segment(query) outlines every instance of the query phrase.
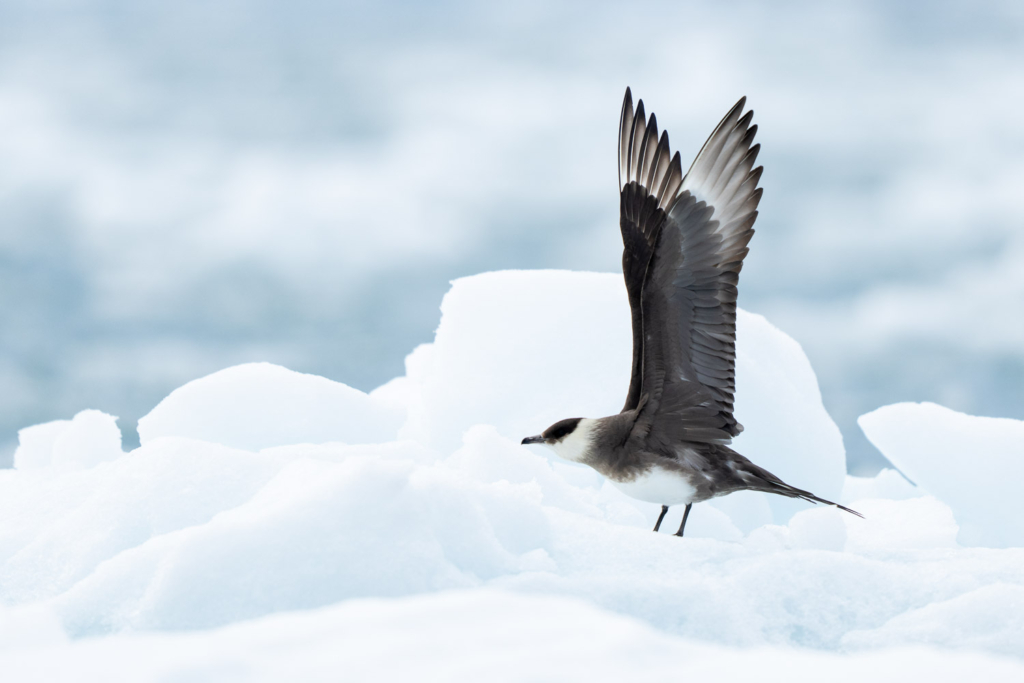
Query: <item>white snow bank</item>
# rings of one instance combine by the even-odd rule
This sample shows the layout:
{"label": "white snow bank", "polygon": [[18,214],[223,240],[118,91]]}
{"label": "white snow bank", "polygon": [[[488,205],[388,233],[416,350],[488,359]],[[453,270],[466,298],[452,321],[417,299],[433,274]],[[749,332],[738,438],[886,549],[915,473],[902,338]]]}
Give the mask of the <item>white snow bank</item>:
{"label": "white snow bank", "polygon": [[932,403],[901,403],[880,408],[859,418],[858,423],[871,442],[895,465],[921,488],[947,503],[955,512],[960,528],[958,539],[963,544],[995,547],[1024,546],[1024,421],[966,415]]}
{"label": "white snow bank", "polygon": [[981,649],[1020,656],[1022,634],[1024,634],[1024,585],[997,583],[981,587],[950,599],[933,602],[895,617],[878,629],[866,632],[854,631],[844,636],[843,643],[849,650],[886,647],[894,642],[905,643],[925,643],[949,649]]}
{"label": "white snow bank", "polygon": [[79,469],[90,468],[102,462],[113,460],[123,455],[121,433],[116,424],[116,417],[94,410],[84,410],[75,415],[72,420],[59,420],[25,428],[18,431],[19,444],[14,455],[14,467],[20,470],[38,469],[52,466]]}
{"label": "white snow bank", "polygon": [[[292,643],[280,656],[308,656],[338,666],[382,666],[374,654],[395,651],[387,633],[418,633],[429,641],[449,619],[460,659],[470,645],[493,657],[527,648],[565,654],[559,666],[582,658],[615,672],[613,654],[624,668],[647,651],[587,638],[576,617],[550,623],[561,635],[512,640],[498,616],[513,622],[530,595],[555,606],[572,597],[590,604],[585,618],[615,634],[625,615],[660,630],[662,646],[690,648],[697,663],[716,645],[761,648],[759,661],[820,655],[790,655],[792,646],[837,651],[915,644],[967,647],[1024,658],[1024,626],[1018,616],[1024,549],[961,548],[957,543],[959,504],[924,485],[917,489],[890,470],[870,479],[842,477],[842,441],[820,403],[813,374],[798,346],[758,316],[740,316],[738,413],[747,428],[737,448],[786,479],[861,510],[866,520],[805,502],[778,509],[762,494],[738,494],[693,508],[685,539],[650,532],[659,507],[630,499],[591,470],[519,445],[520,439],[567,415],[614,413],[628,385],[628,322],[619,277],[547,272],[489,274],[456,282],[435,344],[419,347],[406,362],[410,373],[367,395],[335,383],[262,364],[228,369],[175,391],[146,418],[143,446],[126,455],[110,449],[111,430],[73,426],[113,424],[113,418],[89,417],[25,430],[21,468],[0,473],[0,603],[29,611],[0,613],[1,619],[36,619],[41,647],[55,650],[48,666],[104,666],[123,652],[142,680],[176,670],[178,661],[229,668],[237,655],[273,672],[275,654],[258,646],[284,627],[254,624],[182,638],[117,636],[65,645],[34,608],[46,609],[72,637],[156,630],[187,631],[225,626],[290,610],[330,607],[323,622],[314,614],[264,622],[324,635],[324,640]],[[364,640],[332,637],[380,613]],[[487,602],[495,589],[514,593],[513,604]],[[507,322],[540,311],[528,329]],[[664,524],[671,532],[683,512],[677,506]],[[386,597],[395,602],[348,603],[356,599]],[[907,665],[915,655],[902,652],[891,661]],[[888,662],[883,653],[850,660]],[[32,662],[7,654],[13,669]],[[413,596],[454,590],[436,597],[437,603]],[[208,659],[222,644],[229,659]],[[46,466],[64,460],[92,467]],[[704,641],[689,644],[663,634]]]}
{"label": "white snow bank", "polygon": [[148,414],[139,420],[138,431],[142,443],[164,436],[190,437],[233,447],[253,450],[297,443],[321,443],[335,441],[350,443],[375,443],[393,440],[404,418],[403,413],[375,400],[363,392],[323,377],[295,372],[269,363],[251,363],[228,368],[191,382],[175,390]]}
{"label": "white snow bank", "polygon": [[[576,597],[674,634],[734,646],[796,646],[836,650],[847,646],[847,635],[858,633],[857,646],[880,629],[889,629],[888,645],[948,639],[947,631],[931,634],[899,628],[895,619],[933,603],[954,600],[984,586],[1023,586],[1024,549],[994,551],[957,548],[950,509],[931,498],[858,501],[868,520],[811,507],[786,526],[766,525],[733,542],[716,540],[720,512],[709,506],[695,505],[688,538],[650,533],[655,507],[634,501],[575,467],[562,466],[499,435],[492,427],[471,429],[462,448],[445,458],[410,441],[376,445],[297,445],[252,453],[178,437],[158,439],[111,463],[81,472],[0,471],[0,536],[0,585],[6,604],[48,603],[72,637],[152,629],[186,630],[224,625],[286,610],[313,608],[355,598],[413,595],[450,589],[499,588],[516,592]],[[978,630],[974,646],[1004,653],[1007,642],[1024,643],[1024,630],[1011,621],[1001,630]],[[1024,648],[1017,644],[1008,653],[1024,657]]]}
{"label": "white snow bank", "polygon": [[46,636],[34,648],[0,651],[0,665],[5,681],[49,680],[154,682],[175,680],[316,681],[567,681],[751,681],[826,680],[837,683],[982,680],[1009,681],[1024,678],[1024,663],[981,654],[916,647],[843,655],[785,648],[734,649],[668,635],[638,621],[601,610],[582,601],[551,596],[533,597],[481,589],[393,600],[360,600],[312,611],[278,615],[206,633],[130,635],[65,643]]}
{"label": "white snow bank", "polygon": [[[474,424],[489,424],[511,440],[535,434],[562,417],[599,417],[619,412],[628,390],[632,348],[629,307],[621,275],[559,271],[506,271],[488,273],[456,280],[441,304],[442,316],[434,344],[421,347],[407,359],[407,394],[411,416],[402,434],[448,452],[457,447],[465,431]],[[734,444],[738,450],[788,482],[835,501],[841,495],[846,468],[841,434],[823,407],[814,372],[799,345],[760,316],[738,311],[736,416],[747,429]],[[784,522],[807,504],[775,496],[751,493],[712,503],[726,512],[739,529],[745,532],[769,522]]]}
{"label": "white snow bank", "polygon": [[150,443],[118,459],[85,471],[0,471],[0,565],[0,600],[7,604],[21,604],[62,593],[92,574],[99,564],[143,543],[183,528],[208,523],[218,512],[238,506],[251,498],[279,470],[284,459],[231,449],[205,442],[165,437]]}

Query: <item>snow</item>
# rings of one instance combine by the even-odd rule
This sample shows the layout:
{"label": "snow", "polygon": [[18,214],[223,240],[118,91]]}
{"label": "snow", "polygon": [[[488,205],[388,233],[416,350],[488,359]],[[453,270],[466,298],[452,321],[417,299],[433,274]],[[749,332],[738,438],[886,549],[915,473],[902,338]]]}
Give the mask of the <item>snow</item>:
{"label": "snow", "polygon": [[501,591],[478,590],[442,593],[399,600],[354,600],[304,613],[276,615],[211,631],[182,634],[137,634],[116,638],[88,639],[68,644],[51,637],[32,649],[0,652],[0,664],[6,672],[27,672],[41,680],[109,681],[230,680],[261,681],[368,681],[413,680],[453,682],[586,680],[595,682],[704,680],[713,681],[768,681],[819,680],[858,683],[865,680],[897,683],[910,679],[934,681],[1018,680],[1024,672],[1023,662],[975,653],[931,650],[920,647],[878,650],[851,655],[762,647],[741,650],[670,636],[634,619],[612,614],[577,599],[518,595]]}
{"label": "snow", "polygon": [[21,470],[51,467],[83,469],[92,467],[102,462],[114,460],[123,455],[121,444],[121,433],[116,423],[117,418],[95,410],[84,410],[75,415],[72,420],[58,420],[19,430],[19,445],[14,454],[14,466]]}
{"label": "snow", "polygon": [[1004,547],[1024,545],[1024,498],[1020,495],[1024,475],[1024,421],[966,415],[932,403],[901,403],[880,408],[859,418],[859,423],[869,439],[882,453],[914,482],[955,509],[960,527],[959,540],[962,544]]}
{"label": "snow", "polygon": [[[915,675],[935,680],[1016,679],[1024,672],[1024,551],[1007,521],[985,515],[1018,499],[1008,484],[982,491],[997,500],[982,508],[941,488],[949,461],[922,434],[907,443],[924,443],[940,457],[894,461],[918,486],[889,469],[872,478],[844,477],[842,441],[821,403],[813,371],[798,345],[758,315],[740,314],[737,414],[747,428],[736,448],[792,483],[862,511],[864,520],[831,508],[743,493],[694,506],[684,540],[671,535],[683,510],[673,507],[660,535],[651,532],[659,507],[630,499],[591,470],[518,443],[560,417],[614,413],[628,386],[629,331],[619,276],[548,271],[490,273],[454,282],[435,340],[407,358],[407,374],[366,395],[341,384],[261,363],[230,368],[178,388],[142,421],[143,446],[122,453],[114,418],[95,411],[21,431],[15,470],[0,471],[0,633],[0,669],[17,680],[305,679],[422,678],[437,680],[702,677],[723,680],[817,675],[840,681]],[[964,522],[987,520],[1007,540],[998,547],[967,547],[962,542]],[[966,431],[978,426],[965,416],[945,426]],[[982,423],[993,445],[1011,437]]]}
{"label": "snow", "polygon": [[350,443],[372,443],[394,439],[403,416],[358,390],[322,377],[300,373],[269,363],[250,363],[225,369],[189,383],[175,390],[139,421],[139,436],[142,444],[162,436],[190,437],[228,446],[253,450],[297,443],[321,443],[335,441]]}

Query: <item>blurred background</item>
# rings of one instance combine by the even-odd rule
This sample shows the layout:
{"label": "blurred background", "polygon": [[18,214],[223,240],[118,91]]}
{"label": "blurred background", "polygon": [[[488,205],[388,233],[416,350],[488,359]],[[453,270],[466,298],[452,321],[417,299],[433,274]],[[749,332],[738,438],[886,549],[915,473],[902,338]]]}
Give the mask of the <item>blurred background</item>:
{"label": "blurred background", "polygon": [[845,435],[851,472],[869,474],[885,463],[859,432],[855,417],[886,403],[928,400],[977,415],[1024,417],[1024,5],[1019,2],[772,2],[567,3],[371,2],[193,2],[0,0],[0,463],[9,462],[18,428],[95,408],[120,416],[127,446],[136,445],[135,422],[172,389],[193,378],[241,362],[263,359],[369,390],[403,372],[404,355],[433,336],[441,298],[453,278],[499,268],[619,269],[615,132],[624,86],[643,98],[688,164],[714,125],[741,94],[756,111],[766,191],[740,290],[740,306],[765,315],[803,345],[819,377],[825,404]]}

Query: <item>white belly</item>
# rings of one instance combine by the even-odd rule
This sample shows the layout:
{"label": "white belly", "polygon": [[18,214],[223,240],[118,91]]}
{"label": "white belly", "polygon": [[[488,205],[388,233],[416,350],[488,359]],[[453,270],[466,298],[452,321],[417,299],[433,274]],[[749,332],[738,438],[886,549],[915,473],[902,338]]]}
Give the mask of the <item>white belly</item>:
{"label": "white belly", "polygon": [[665,505],[673,505],[689,503],[695,493],[695,489],[690,483],[688,477],[677,471],[665,469],[656,466],[637,476],[633,481],[622,482],[611,480],[616,487],[630,497],[647,502]]}

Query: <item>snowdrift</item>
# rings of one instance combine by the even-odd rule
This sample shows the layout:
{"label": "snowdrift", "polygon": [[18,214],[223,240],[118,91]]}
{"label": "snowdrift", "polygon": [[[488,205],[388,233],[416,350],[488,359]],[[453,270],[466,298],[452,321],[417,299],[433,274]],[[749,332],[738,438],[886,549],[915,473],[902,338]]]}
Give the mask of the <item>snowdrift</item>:
{"label": "snowdrift", "polygon": [[932,403],[902,403],[883,407],[860,417],[858,422],[868,438],[884,455],[913,481],[954,508],[960,528],[959,539],[962,544],[1004,547],[1024,545],[1024,421],[966,415]]}
{"label": "snowdrift", "polygon": [[[367,395],[340,384],[261,363],[230,368],[177,389],[140,422],[141,448],[123,454],[114,418],[95,411],[22,430],[14,468],[0,473],[0,629],[21,645],[0,654],[0,670],[43,676],[88,669],[100,681],[122,662],[130,680],[153,680],[179,672],[237,671],[242,678],[268,679],[298,658],[355,672],[385,671],[397,676],[427,670],[449,680],[514,679],[585,662],[598,680],[632,669],[659,674],[710,671],[724,658],[736,676],[785,658],[788,673],[827,667],[832,677],[929,659],[936,680],[971,669],[1007,679],[1024,668],[1024,549],[1001,514],[1018,499],[1008,485],[984,490],[1004,500],[985,507],[945,489],[952,457],[901,459],[901,446],[875,441],[920,487],[889,470],[872,479],[846,478],[842,438],[822,406],[813,372],[799,345],[760,317],[742,312],[739,320],[737,416],[746,427],[735,448],[790,482],[852,506],[867,515],[864,521],[825,507],[749,493],[695,506],[685,539],[650,532],[658,507],[629,499],[588,468],[557,461],[518,442],[562,417],[615,413],[628,385],[630,335],[625,296],[619,276],[551,271],[490,273],[457,281],[444,301],[436,340],[409,355],[406,374]],[[964,520],[974,528],[994,524],[1002,549],[961,547]],[[460,651],[400,643],[444,638],[447,632]],[[941,653],[920,648],[969,648],[985,654]],[[516,652],[542,652],[527,666]],[[905,443],[931,445],[919,434]],[[679,508],[665,524],[678,524]]]}
{"label": "snowdrift", "polygon": [[138,430],[142,446],[161,436],[187,437],[238,448],[253,450],[300,443],[320,443],[336,441],[354,443],[374,443],[394,440],[404,418],[402,412],[374,400],[363,392],[325,378],[296,372],[267,363],[250,363],[225,369],[189,383],[173,392],[148,414],[139,420]]}
{"label": "snowdrift", "polygon": [[[276,615],[211,631],[172,635],[154,633],[66,642],[56,625],[31,612],[17,615],[21,631],[12,634],[20,649],[0,653],[6,681],[12,672],[31,672],[35,680],[107,683],[114,681],[137,683],[195,680],[336,682],[340,681],[432,681],[458,683],[582,680],[615,683],[638,680],[669,683],[682,680],[727,682],[827,680],[836,683],[928,681],[1018,681],[1024,671],[1022,662],[978,653],[941,651],[917,647],[865,652],[849,655],[785,648],[761,647],[738,649],[672,636],[631,618],[613,614],[580,600],[554,596],[532,596],[482,589],[412,597],[402,600],[354,600],[307,612]],[[35,645],[23,649],[25,628],[31,632]]]}

